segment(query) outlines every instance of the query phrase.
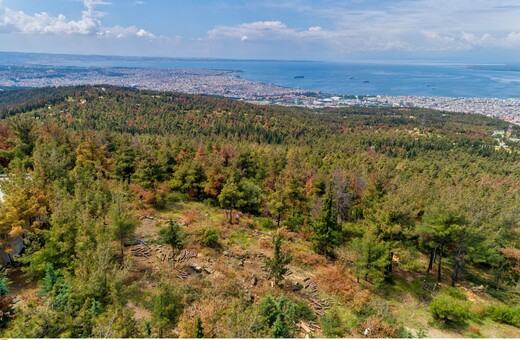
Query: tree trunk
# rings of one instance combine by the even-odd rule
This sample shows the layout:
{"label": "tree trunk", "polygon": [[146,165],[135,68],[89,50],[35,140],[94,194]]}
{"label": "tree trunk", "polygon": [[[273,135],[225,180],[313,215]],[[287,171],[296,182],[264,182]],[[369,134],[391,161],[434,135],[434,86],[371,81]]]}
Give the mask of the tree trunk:
{"label": "tree trunk", "polygon": [[11,253],[6,254],[8,255],[9,260],[12,267],[15,268],[15,264],[13,259]]}
{"label": "tree trunk", "polygon": [[456,261],[454,269],[452,276],[451,287],[455,287],[456,281],[457,283],[459,267],[459,263],[460,262]]}
{"label": "tree trunk", "polygon": [[233,208],[231,207],[229,211],[229,223],[232,224],[232,214]]}
{"label": "tree trunk", "polygon": [[464,243],[465,235],[460,238],[460,239],[456,257],[455,258],[455,263],[454,270],[452,275],[452,279],[451,286],[454,288],[458,279],[458,274],[460,267],[462,252]]}
{"label": "tree trunk", "polygon": [[442,264],[443,250],[443,246],[441,246],[440,249],[438,266],[437,280],[440,284],[441,280],[441,276]]}
{"label": "tree trunk", "polygon": [[393,260],[394,252],[390,252],[389,255],[389,261],[386,267],[386,275],[391,274],[393,270]]}
{"label": "tree trunk", "polygon": [[120,237],[120,243],[121,259],[121,265],[124,261],[124,242],[123,237]]}
{"label": "tree trunk", "polygon": [[434,259],[435,261],[435,256],[437,248],[435,248],[431,250],[429,263],[427,271],[427,273],[431,273],[429,272],[433,269]]}
{"label": "tree trunk", "polygon": [[277,220],[277,228],[278,228],[280,227],[281,213],[278,213]]}

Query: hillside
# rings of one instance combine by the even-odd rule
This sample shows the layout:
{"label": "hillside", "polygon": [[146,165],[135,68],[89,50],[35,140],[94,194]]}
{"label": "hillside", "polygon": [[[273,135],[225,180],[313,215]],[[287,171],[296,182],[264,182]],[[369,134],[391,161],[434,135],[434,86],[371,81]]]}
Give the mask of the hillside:
{"label": "hillside", "polygon": [[420,109],[380,109],[354,108],[319,110],[252,105],[223,98],[137,90],[107,86],[75,87],[0,92],[0,166],[9,179],[0,182],[4,198],[0,205],[1,250],[10,253],[17,238],[24,237],[24,251],[5,263],[0,279],[0,335],[8,337],[362,337],[369,328],[367,337],[520,337],[520,213],[520,156],[518,138],[520,130],[502,121],[478,115],[457,114]]}

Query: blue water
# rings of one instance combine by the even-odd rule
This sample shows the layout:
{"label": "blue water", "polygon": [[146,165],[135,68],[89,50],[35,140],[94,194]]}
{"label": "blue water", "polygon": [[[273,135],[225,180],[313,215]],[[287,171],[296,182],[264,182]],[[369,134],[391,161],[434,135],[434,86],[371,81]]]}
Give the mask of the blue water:
{"label": "blue water", "polygon": [[325,62],[283,61],[229,60],[149,58],[28,54],[0,53],[0,64],[12,63],[97,67],[184,68],[242,70],[241,78],[289,87],[320,91],[331,94],[435,96],[465,97],[520,98],[520,69],[518,65],[474,65],[452,64],[343,63]]}

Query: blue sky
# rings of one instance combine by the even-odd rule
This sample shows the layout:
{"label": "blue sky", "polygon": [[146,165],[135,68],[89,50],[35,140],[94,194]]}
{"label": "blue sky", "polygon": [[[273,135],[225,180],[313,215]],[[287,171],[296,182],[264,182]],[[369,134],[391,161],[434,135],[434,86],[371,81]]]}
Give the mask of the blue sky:
{"label": "blue sky", "polygon": [[321,1],[297,0],[100,0],[0,0],[0,50],[7,51],[150,56],[217,58],[318,60],[400,59],[419,60],[501,62],[520,62],[520,0],[369,0]]}

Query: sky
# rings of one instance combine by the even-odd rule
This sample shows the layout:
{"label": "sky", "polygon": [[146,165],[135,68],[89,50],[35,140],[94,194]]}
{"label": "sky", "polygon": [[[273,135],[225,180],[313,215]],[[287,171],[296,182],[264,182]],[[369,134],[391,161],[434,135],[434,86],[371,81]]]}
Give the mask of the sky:
{"label": "sky", "polygon": [[489,63],[520,62],[520,0],[346,0],[342,1],[322,0],[49,0],[0,0],[0,51],[83,54],[209,58],[313,60],[347,61],[352,60],[414,60],[476,62]]}

